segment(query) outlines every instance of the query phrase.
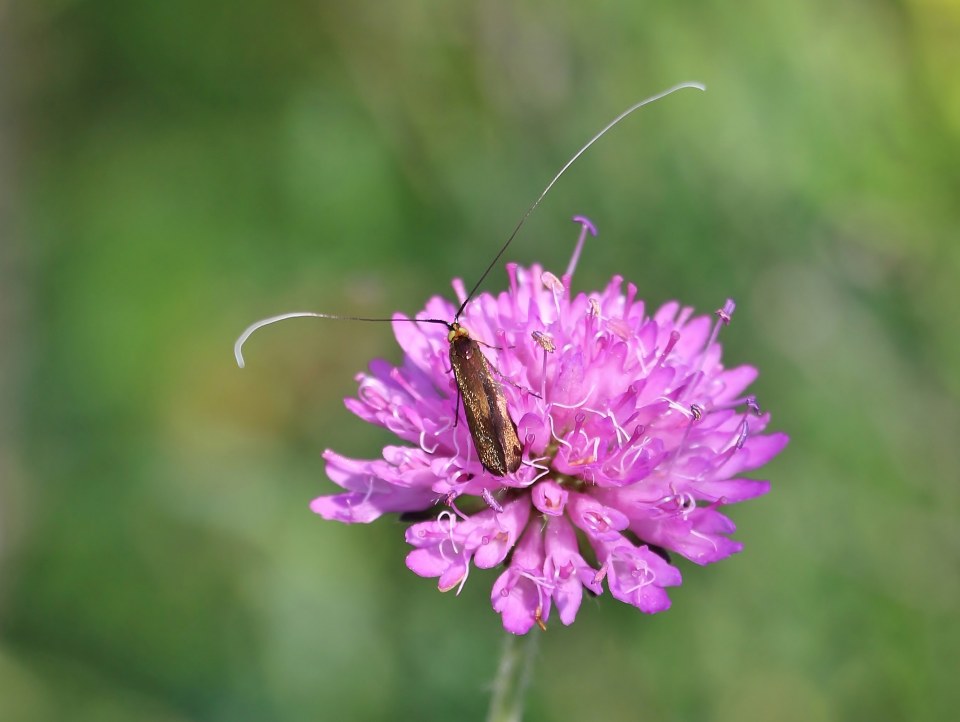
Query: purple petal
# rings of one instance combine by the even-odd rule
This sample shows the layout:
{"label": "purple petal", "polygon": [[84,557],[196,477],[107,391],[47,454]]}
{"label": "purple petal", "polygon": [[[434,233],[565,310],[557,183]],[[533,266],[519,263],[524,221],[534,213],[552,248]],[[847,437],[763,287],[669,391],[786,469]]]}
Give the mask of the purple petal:
{"label": "purple petal", "polygon": [[699,481],[694,483],[695,494],[698,498],[730,504],[761,496],[767,493],[770,488],[770,481],[739,479],[726,479],[724,480],[709,480]]}
{"label": "purple petal", "polygon": [[502,573],[494,584],[491,594],[491,603],[495,611],[501,615],[503,627],[511,633],[520,635],[525,634],[532,628],[536,621],[536,612],[538,601],[538,595],[536,586],[531,580],[519,576],[517,572],[511,568]]}
{"label": "purple petal", "polygon": [[556,517],[561,516],[564,512],[568,496],[568,492],[554,481],[548,478],[537,483],[532,490],[532,501],[537,510],[546,515]]}
{"label": "purple petal", "polygon": [[602,591],[600,584],[595,581],[596,571],[587,564],[580,554],[574,528],[565,517],[553,517],[548,520],[545,544],[547,556],[544,572],[546,579],[552,581],[554,586],[552,596],[555,603],[562,623],[567,626],[573,622],[581,604],[583,595],[583,587],[586,586],[597,595]]}
{"label": "purple petal", "polygon": [[670,600],[663,587],[674,586],[681,584],[680,572],[644,546],[638,548],[624,540],[608,548],[608,553],[605,563],[609,588],[612,596],[634,606],[647,613],[654,613],[666,610],[670,605]]}
{"label": "purple petal", "polygon": [[448,548],[449,557],[443,555],[439,547],[435,546],[427,548],[415,549],[408,553],[405,560],[408,568],[419,576],[428,578],[439,577],[457,561],[452,548]]}
{"label": "purple petal", "polygon": [[525,634],[539,619],[542,623],[548,618],[550,598],[544,595],[541,588],[544,563],[544,539],[538,528],[533,526],[528,528],[516,549],[509,568],[498,579],[493,588],[491,595],[491,603],[495,611],[501,614],[504,628],[515,634]]}
{"label": "purple petal", "polygon": [[756,380],[758,373],[757,369],[748,365],[743,365],[722,372],[717,375],[715,383],[722,385],[722,391],[715,396],[718,403],[725,403],[735,399]]}
{"label": "purple petal", "polygon": [[742,547],[741,543],[730,539],[727,535],[735,531],[735,526],[731,520],[714,509],[706,508],[698,508],[686,514],[647,520],[634,520],[631,529],[644,540],[658,545],[675,552],[698,564],[702,565],[718,561],[740,551]]}
{"label": "purple petal", "polygon": [[478,568],[491,568],[502,562],[514,545],[527,523],[530,513],[530,504],[528,499],[522,498],[504,506],[504,512],[493,515],[491,524],[486,527],[477,549],[474,561]]}
{"label": "purple petal", "polygon": [[315,498],[310,505],[311,510],[325,519],[349,523],[368,523],[387,513],[417,511],[428,508],[431,504],[430,495],[420,490],[410,490],[389,488],[382,490],[372,490],[368,493],[352,492]]}
{"label": "purple petal", "polygon": [[619,532],[629,526],[629,520],[624,513],[612,507],[606,506],[583,494],[571,493],[569,506],[573,523],[587,533],[589,537],[608,541],[620,538]]}

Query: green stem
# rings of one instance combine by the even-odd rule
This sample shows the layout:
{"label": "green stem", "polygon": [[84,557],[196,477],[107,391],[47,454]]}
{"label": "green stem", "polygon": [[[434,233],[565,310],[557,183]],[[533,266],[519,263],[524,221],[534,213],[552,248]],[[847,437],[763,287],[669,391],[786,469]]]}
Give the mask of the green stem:
{"label": "green stem", "polygon": [[519,636],[508,633],[503,650],[493,687],[487,722],[522,722],[525,693],[532,674],[532,670],[538,634],[534,630],[525,635]]}

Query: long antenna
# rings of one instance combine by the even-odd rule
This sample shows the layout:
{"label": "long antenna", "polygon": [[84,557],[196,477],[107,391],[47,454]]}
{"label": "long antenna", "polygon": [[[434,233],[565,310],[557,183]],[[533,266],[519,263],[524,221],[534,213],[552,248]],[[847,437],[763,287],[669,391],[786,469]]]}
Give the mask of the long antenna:
{"label": "long antenna", "polygon": [[290,312],[259,320],[247,327],[235,342],[234,351],[237,364],[242,369],[246,365],[242,353],[242,347],[252,334],[261,328],[287,319],[308,317],[339,320],[386,322],[392,322],[396,321],[405,322],[429,323],[442,324],[450,328],[451,324],[443,320],[437,319],[403,318],[379,318],[335,315],[315,312]]}
{"label": "long antenna", "polygon": [[[691,87],[705,92],[705,86],[697,82],[683,82],[634,104],[621,113],[596,134],[568,160],[547,185],[536,200],[524,213],[506,241],[459,307],[452,322],[456,323],[468,303],[514,239],[521,227],[568,168],[591,146],[617,124],[633,112],[647,105],[682,89]],[[286,313],[262,319],[248,326],[235,342],[234,351],[238,367],[244,368],[245,363],[242,353],[242,347],[252,334],[261,328],[287,319],[309,317],[326,319],[379,322],[407,322],[440,324],[452,329],[452,323],[440,319],[404,318],[387,318],[346,316],[307,311]]]}
{"label": "long antenna", "polygon": [[527,219],[538,206],[557,181],[578,158],[599,139],[622,120],[635,111],[647,105],[665,97],[681,89],[692,88],[705,91],[705,86],[697,82],[683,82],[636,103],[628,108],[611,121],[572,156],[547,185],[536,200],[525,212],[500,250],[480,277],[459,307],[453,320],[458,320],[467,304],[510,245],[516,235]]}

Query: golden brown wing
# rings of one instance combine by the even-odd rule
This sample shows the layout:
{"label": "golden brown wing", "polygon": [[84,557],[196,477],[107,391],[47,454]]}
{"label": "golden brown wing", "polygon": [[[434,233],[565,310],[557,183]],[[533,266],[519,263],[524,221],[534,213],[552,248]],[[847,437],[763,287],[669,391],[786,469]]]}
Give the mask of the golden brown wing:
{"label": "golden brown wing", "polygon": [[494,475],[501,476],[515,471],[520,467],[522,449],[518,439],[515,425],[510,417],[502,387],[491,374],[488,364],[477,343],[467,335],[461,335],[450,342],[450,358],[458,388],[463,402],[466,418],[480,460],[483,466]]}

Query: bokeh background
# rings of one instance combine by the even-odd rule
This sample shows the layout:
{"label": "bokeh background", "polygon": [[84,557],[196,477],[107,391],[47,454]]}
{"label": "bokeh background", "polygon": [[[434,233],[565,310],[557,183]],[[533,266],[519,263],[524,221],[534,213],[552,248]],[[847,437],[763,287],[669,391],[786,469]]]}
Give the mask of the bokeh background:
{"label": "bokeh background", "polygon": [[[575,625],[542,634],[527,715],[532,720],[947,720],[960,708],[960,327],[960,6],[945,0],[661,3],[409,0],[404,2],[0,0],[0,719],[97,721],[482,719],[503,635],[488,598],[494,573],[475,572],[459,598],[404,569],[403,526],[390,518],[362,528],[326,523],[308,512],[309,499],[333,489],[323,474],[322,449],[373,457],[387,437],[350,416],[341,403],[371,357],[399,358],[388,326],[298,321],[262,332],[248,348],[248,369],[235,368],[231,343],[247,323],[272,313],[304,308],[346,313],[414,312],[458,275],[473,281],[550,177],[585,139],[630,103],[682,80],[703,80],[709,92],[686,91],[640,112],[608,135],[561,180],[510,248],[508,259],[563,271],[576,235],[570,216],[587,213],[601,229],[581,260],[575,286],[587,290],[622,272],[652,304],[676,297],[709,313],[731,295],[740,306],[723,339],[727,364],[753,363],[762,370],[755,392],[793,442],[761,475],[775,483],[768,497],[731,509],[746,551],[712,568],[681,564],[686,579],[668,613],[649,618],[606,597],[586,602]],[[499,268],[485,287],[505,285]]]}

